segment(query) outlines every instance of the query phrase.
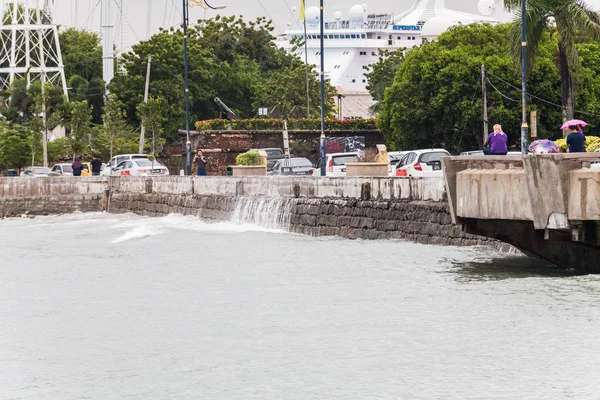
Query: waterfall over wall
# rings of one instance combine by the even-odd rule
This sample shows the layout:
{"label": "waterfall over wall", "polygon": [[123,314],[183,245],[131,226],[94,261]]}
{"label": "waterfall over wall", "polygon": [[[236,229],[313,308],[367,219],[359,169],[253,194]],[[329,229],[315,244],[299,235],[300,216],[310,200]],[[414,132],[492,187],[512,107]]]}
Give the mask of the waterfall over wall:
{"label": "waterfall over wall", "polygon": [[292,204],[292,199],[276,197],[274,198],[260,197],[239,197],[236,206],[231,217],[231,222],[242,223],[247,223],[271,229],[282,229],[286,230],[289,228],[292,212],[291,208]]}

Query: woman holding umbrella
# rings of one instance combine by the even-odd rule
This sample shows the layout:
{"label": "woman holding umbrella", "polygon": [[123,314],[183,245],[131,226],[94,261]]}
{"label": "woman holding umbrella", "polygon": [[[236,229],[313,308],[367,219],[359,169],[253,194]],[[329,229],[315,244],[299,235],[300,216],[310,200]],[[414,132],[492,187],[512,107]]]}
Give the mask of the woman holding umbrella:
{"label": "woman holding umbrella", "polygon": [[580,120],[571,120],[564,123],[561,129],[568,129],[570,132],[567,137],[566,140],[568,148],[567,151],[570,153],[582,152],[586,152],[585,145],[585,136],[582,130],[583,126],[587,126],[587,122]]}

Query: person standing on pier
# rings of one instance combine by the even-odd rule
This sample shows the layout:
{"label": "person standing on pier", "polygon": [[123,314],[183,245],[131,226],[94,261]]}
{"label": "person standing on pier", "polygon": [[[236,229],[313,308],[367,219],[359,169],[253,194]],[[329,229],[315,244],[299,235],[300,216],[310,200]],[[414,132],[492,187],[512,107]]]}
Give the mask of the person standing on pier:
{"label": "person standing on pier", "polygon": [[196,165],[197,169],[197,176],[206,176],[207,174],[207,160],[205,156],[203,156],[202,150],[198,150],[197,154],[194,159],[193,161]]}
{"label": "person standing on pier", "polygon": [[570,125],[569,128],[570,132],[567,137],[566,140],[568,148],[567,147],[567,152],[571,153],[582,152],[586,152],[585,145],[586,138],[584,134],[580,125]]}
{"label": "person standing on pier", "polygon": [[484,154],[488,154],[486,151],[485,147],[489,148],[489,155],[506,155],[508,151],[507,146],[507,135],[503,132],[500,124],[495,124],[493,127],[493,132],[490,133],[484,145]]}
{"label": "person standing on pier", "polygon": [[100,161],[96,155],[93,155],[92,159],[90,163],[91,167],[92,176],[99,176],[101,171],[102,162]]}
{"label": "person standing on pier", "polygon": [[71,168],[72,166],[73,173],[72,171],[73,176],[81,176],[82,171],[83,169],[83,165],[81,162],[79,157],[75,157],[74,162],[73,161]]}

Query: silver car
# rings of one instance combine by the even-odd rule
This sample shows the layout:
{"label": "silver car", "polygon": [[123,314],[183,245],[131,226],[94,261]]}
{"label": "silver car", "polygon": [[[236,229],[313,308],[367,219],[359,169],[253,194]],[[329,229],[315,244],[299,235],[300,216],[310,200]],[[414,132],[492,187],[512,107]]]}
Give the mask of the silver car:
{"label": "silver car", "polygon": [[278,160],[275,164],[272,171],[269,172],[268,175],[312,175],[314,168],[310,160],[306,158],[300,157],[296,157],[298,158],[293,158]]}
{"label": "silver car", "polygon": [[20,174],[21,177],[48,177],[50,173],[50,172],[49,168],[45,167],[41,167],[31,166],[33,167],[28,167],[23,171]]}

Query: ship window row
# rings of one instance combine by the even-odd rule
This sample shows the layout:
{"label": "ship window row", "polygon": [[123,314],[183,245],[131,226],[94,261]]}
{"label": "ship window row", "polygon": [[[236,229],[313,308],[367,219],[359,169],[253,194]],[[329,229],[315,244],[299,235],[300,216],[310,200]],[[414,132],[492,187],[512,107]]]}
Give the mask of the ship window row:
{"label": "ship window row", "polygon": [[[366,34],[331,34],[327,35],[323,35],[324,39],[365,39],[367,38]],[[308,40],[309,39],[320,39],[322,35],[313,34],[307,35]],[[304,35],[292,35],[296,38],[300,39],[304,39]]]}

